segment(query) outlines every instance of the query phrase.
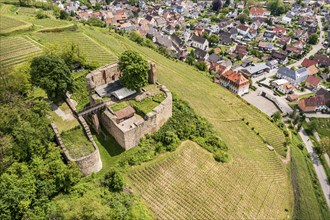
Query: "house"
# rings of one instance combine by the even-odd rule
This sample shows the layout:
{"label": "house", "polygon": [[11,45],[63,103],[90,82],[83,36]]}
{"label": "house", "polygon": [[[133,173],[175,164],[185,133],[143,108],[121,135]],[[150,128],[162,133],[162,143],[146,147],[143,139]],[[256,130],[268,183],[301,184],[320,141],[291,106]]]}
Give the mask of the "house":
{"label": "house", "polygon": [[283,36],[278,40],[277,39],[276,46],[281,47],[285,47],[283,46],[287,45],[291,43],[291,37],[285,35]]}
{"label": "house", "polygon": [[249,30],[249,27],[245,25],[242,24],[238,26],[237,27],[238,34],[242,35],[243,36],[247,35]]}
{"label": "house", "polygon": [[267,61],[266,63],[267,67],[268,65],[270,69],[273,69],[277,67],[278,63],[278,61],[276,60],[269,60],[271,61]]}
{"label": "house", "polygon": [[323,95],[315,95],[317,96],[306,98],[304,98],[300,100],[299,99],[298,106],[303,112],[314,112],[318,111],[327,110],[328,109],[325,103],[325,99]]}
{"label": "house", "polygon": [[327,89],[321,88],[316,92],[316,95],[320,95],[324,96],[326,106],[330,107],[330,91],[325,90]]}
{"label": "house", "polygon": [[287,82],[288,83],[282,84],[276,87],[276,90],[283,94],[287,94],[292,93],[295,88],[291,83]]}
{"label": "house", "polygon": [[295,41],[297,42],[293,43],[293,46],[297,48],[303,49],[305,46],[305,42],[301,41]]}
{"label": "house", "polygon": [[259,50],[269,51],[273,50],[274,44],[272,43],[260,41],[258,45]]}
{"label": "house", "polygon": [[286,50],[290,55],[301,55],[303,53],[303,49],[295,47],[296,46],[288,46],[287,45]]}
{"label": "house", "polygon": [[316,66],[314,65],[313,65],[307,68],[307,70],[309,75],[314,75],[318,73],[318,70]]}
{"label": "house", "polygon": [[306,80],[306,85],[305,83],[306,88],[311,89],[309,90],[315,91],[319,88],[321,80],[321,79],[312,75],[309,75]]}
{"label": "house", "polygon": [[251,66],[246,67],[243,69],[239,71],[247,78],[255,77],[259,75],[264,73],[268,73],[270,71],[270,67],[268,66],[264,63],[258,63]]}
{"label": "house", "polygon": [[208,55],[207,51],[197,48],[195,50],[196,58],[200,61],[204,61],[204,62],[208,60],[209,56],[209,53]]}
{"label": "house", "polygon": [[281,22],[285,24],[290,24],[292,20],[293,19],[289,16],[287,15],[289,14],[287,14],[283,16]]}
{"label": "house", "polygon": [[214,53],[212,54],[208,57],[208,62],[211,63],[216,63],[221,60],[221,57],[218,55]]}
{"label": "house", "polygon": [[288,80],[289,82],[295,86],[302,82],[303,82],[307,79],[308,75],[307,69],[304,67],[301,68],[297,70],[292,70],[284,66],[283,66],[279,68],[276,74],[276,77],[279,78]]}
{"label": "house", "polygon": [[262,8],[251,8],[249,12],[249,15],[251,18],[256,17],[263,17],[265,13],[265,10]]}
{"label": "house", "polygon": [[228,89],[232,92],[240,96],[241,96],[248,93],[249,86],[250,84],[248,80],[242,75],[237,72],[232,70],[228,70],[220,76],[220,80],[219,81],[221,85]]}
{"label": "house", "polygon": [[300,96],[296,94],[292,94],[287,96],[287,100],[290,102],[297,101],[299,97]]}
{"label": "house", "polygon": [[307,58],[305,58],[301,64],[302,66],[307,68],[311,66],[315,65],[318,63],[314,60],[311,60]]}
{"label": "house", "polygon": [[195,48],[198,48],[202,50],[208,50],[209,48],[209,44],[208,40],[202,37],[196,36],[197,35],[192,35],[191,42],[191,46]]}
{"label": "house", "polygon": [[263,35],[263,38],[268,41],[272,41],[271,42],[275,40],[276,36],[275,32],[265,31]]}
{"label": "house", "polygon": [[281,52],[273,50],[270,57],[270,60],[277,60],[279,64],[286,64],[288,62],[288,58],[286,53],[285,52]]}
{"label": "house", "polygon": [[328,57],[325,55],[315,55],[313,59],[313,60],[317,62],[320,67],[329,67],[330,65],[330,57]]}
{"label": "house", "polygon": [[284,36],[282,35],[286,35],[286,29],[282,27],[277,27],[273,29],[273,32],[279,37]]}
{"label": "house", "polygon": [[306,42],[309,38],[308,32],[304,30],[298,30],[300,29],[294,31],[294,38],[298,40],[302,40],[302,41]]}
{"label": "house", "polygon": [[243,60],[248,53],[247,47],[242,45],[237,45],[234,51],[234,53],[236,53],[239,59]]}

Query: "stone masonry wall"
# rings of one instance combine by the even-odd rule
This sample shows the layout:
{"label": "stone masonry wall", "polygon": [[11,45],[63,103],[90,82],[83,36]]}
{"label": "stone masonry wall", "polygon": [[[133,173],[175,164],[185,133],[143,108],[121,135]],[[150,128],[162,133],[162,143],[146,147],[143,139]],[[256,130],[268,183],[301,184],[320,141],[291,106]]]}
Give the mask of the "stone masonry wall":
{"label": "stone masonry wall", "polygon": [[98,69],[93,71],[86,76],[86,78],[88,86],[89,89],[93,89],[100,86],[110,83],[119,79],[121,75],[121,73],[118,67],[118,64],[116,63],[112,64],[109,64],[102,67]]}
{"label": "stone masonry wall", "polygon": [[134,123],[130,129],[124,131],[120,128],[120,124],[115,123],[115,117],[110,111],[106,111],[102,113],[101,118],[101,122],[107,130],[125,150],[128,150],[135,146],[139,144],[140,139],[145,135],[157,131],[172,115],[172,95],[168,89],[164,86],[161,86],[161,90],[166,93],[166,98],[155,108],[147,114],[144,120],[142,119],[139,121]]}

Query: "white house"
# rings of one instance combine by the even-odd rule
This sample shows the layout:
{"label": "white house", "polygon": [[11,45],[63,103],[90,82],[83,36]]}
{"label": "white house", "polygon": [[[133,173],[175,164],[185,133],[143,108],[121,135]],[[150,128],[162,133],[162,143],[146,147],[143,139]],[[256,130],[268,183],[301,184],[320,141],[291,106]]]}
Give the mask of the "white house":
{"label": "white house", "polygon": [[191,46],[197,48],[201,49],[202,50],[208,50],[209,48],[209,44],[208,40],[202,37],[201,37],[194,35],[193,35],[191,39]]}

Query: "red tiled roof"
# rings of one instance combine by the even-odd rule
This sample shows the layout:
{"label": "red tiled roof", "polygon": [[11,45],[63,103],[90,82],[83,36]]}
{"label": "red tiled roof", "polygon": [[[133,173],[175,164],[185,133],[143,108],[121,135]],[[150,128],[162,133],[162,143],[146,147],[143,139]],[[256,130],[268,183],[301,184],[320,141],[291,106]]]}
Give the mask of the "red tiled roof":
{"label": "red tiled roof", "polygon": [[227,71],[221,75],[221,78],[227,81],[231,81],[229,82],[236,87],[240,88],[241,87],[245,86],[249,84],[249,81],[242,75],[237,72],[236,72],[232,70],[229,70]]}
{"label": "red tiled roof", "polygon": [[133,107],[129,106],[126,107],[114,113],[117,117],[118,120],[122,120],[123,119],[128,118],[134,115],[135,111]]}
{"label": "red tiled roof", "polygon": [[303,67],[307,68],[313,65],[316,65],[318,63],[316,61],[308,59],[309,58],[305,58],[301,64]]}
{"label": "red tiled roof", "polygon": [[262,8],[251,8],[250,10],[250,14],[254,16],[263,16],[265,12],[266,11]]}
{"label": "red tiled roof", "polygon": [[320,106],[324,106],[325,104],[324,96],[320,95],[312,97],[309,98],[305,98],[300,100],[299,101],[298,105],[301,110],[305,112],[310,112],[315,111],[315,108]]}
{"label": "red tiled roof", "polygon": [[312,75],[309,75],[307,79],[306,80],[306,84],[310,84],[314,86],[315,87],[319,86],[318,85],[321,81],[321,79]]}

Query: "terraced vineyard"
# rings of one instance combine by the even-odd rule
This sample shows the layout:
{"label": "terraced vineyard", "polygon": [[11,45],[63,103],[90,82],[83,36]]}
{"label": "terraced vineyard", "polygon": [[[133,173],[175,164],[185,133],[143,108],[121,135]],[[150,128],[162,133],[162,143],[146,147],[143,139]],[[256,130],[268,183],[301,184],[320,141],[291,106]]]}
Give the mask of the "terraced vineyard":
{"label": "terraced vineyard", "polygon": [[87,36],[82,33],[78,32],[63,32],[59,33],[37,33],[35,36],[44,44],[52,42],[65,43],[65,41],[72,41],[78,44],[83,53],[86,55],[87,61],[93,61],[97,62],[102,65],[103,64],[111,63],[116,61],[118,59],[117,58],[113,53],[101,46],[96,42]]}
{"label": "terraced vineyard", "polygon": [[10,66],[24,62],[33,57],[37,55],[41,54],[42,50],[32,41],[27,38],[23,37],[1,37],[0,40],[1,49],[0,52],[0,63],[5,66]]}
{"label": "terraced vineyard", "polygon": [[16,19],[8,16],[4,16],[0,15],[0,34],[3,34],[15,31],[21,29],[27,28],[31,26],[32,25],[27,23]]}
{"label": "terraced vineyard", "polygon": [[278,160],[267,150],[261,150],[255,153],[258,159],[263,158],[264,166],[264,173],[261,173],[252,166],[246,167],[243,161],[235,161],[231,164],[222,165],[214,161],[211,154],[192,142],[185,142],[179,151],[166,156],[157,163],[152,162],[145,166],[134,169],[129,176],[134,192],[140,195],[158,219],[284,219],[288,213],[284,211],[284,207],[288,208],[289,204],[285,195],[289,192],[283,165],[278,162]]}

